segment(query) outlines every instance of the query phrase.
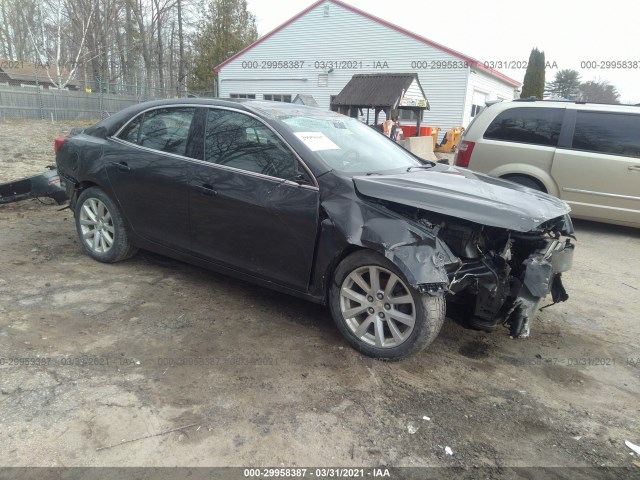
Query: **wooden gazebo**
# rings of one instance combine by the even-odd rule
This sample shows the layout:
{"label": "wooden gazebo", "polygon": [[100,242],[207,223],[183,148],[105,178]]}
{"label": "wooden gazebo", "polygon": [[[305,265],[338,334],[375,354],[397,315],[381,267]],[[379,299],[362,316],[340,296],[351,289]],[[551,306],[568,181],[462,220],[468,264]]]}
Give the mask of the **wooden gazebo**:
{"label": "wooden gazebo", "polygon": [[430,106],[416,73],[385,73],[383,74],[355,74],[338,95],[332,101],[330,109],[343,112],[356,118],[359,109],[367,109],[367,124],[369,124],[369,110],[374,110],[374,124],[378,124],[379,113],[383,111],[389,119],[393,110],[414,110],[417,114],[416,130],[418,136],[420,131],[420,121],[423,110],[429,110]]}

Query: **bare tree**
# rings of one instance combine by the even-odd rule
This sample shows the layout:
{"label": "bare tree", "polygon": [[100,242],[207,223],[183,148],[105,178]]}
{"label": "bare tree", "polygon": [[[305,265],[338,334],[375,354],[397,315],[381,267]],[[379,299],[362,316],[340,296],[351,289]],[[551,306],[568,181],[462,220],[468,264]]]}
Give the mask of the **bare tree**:
{"label": "bare tree", "polygon": [[[8,59],[31,62],[47,67],[42,74],[54,87],[64,88],[73,80],[83,80],[87,88],[94,92],[103,91],[151,96],[155,93],[182,96],[186,94],[188,80],[198,76],[194,69],[211,79],[210,73],[218,60],[237,50],[238,45],[250,43],[256,36],[254,17],[247,11],[245,2],[237,0],[0,0],[0,56]],[[221,28],[210,29],[214,23]]]}
{"label": "bare tree", "polygon": [[182,96],[186,93],[185,70],[185,63],[184,40],[183,32],[182,11],[182,0],[177,0],[176,4],[177,6],[178,35],[179,49],[177,92],[178,96]]}
{"label": "bare tree", "polygon": [[[56,88],[65,89],[68,83],[75,75],[80,57],[82,53],[93,13],[91,12],[86,20],[81,20],[80,42],[74,52],[68,49],[64,52],[63,38],[62,33],[64,28],[73,22],[69,17],[69,13],[74,11],[62,0],[36,2],[36,16],[31,24],[24,18],[27,28],[36,56],[38,64],[45,66],[44,70],[49,80]],[[65,68],[65,64],[70,64],[70,71]],[[54,76],[51,75],[51,67],[54,72]]]}

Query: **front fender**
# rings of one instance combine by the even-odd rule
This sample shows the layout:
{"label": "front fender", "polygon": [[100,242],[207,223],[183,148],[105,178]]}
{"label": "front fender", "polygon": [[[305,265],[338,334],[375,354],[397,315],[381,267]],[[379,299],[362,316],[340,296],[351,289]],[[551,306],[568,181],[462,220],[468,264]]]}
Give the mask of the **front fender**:
{"label": "front fender", "polygon": [[437,237],[437,227],[432,230],[382,206],[360,200],[354,201],[353,197],[335,197],[321,203],[325,219],[321,223],[316,252],[315,273],[312,283],[312,290],[326,295],[334,269],[341,260],[354,250],[365,248],[376,252],[384,256],[394,263],[412,287],[422,292],[441,296],[446,293],[449,282],[446,267],[459,264],[459,260],[442,240]]}

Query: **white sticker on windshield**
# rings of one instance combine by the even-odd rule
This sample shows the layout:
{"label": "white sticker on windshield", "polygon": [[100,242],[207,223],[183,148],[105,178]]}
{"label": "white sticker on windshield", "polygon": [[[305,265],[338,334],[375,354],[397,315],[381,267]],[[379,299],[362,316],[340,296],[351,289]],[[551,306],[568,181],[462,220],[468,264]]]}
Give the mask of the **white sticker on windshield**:
{"label": "white sticker on windshield", "polygon": [[303,141],[307,147],[308,147],[313,151],[327,150],[331,150],[340,149],[340,147],[327,137],[321,132],[295,132],[295,135]]}

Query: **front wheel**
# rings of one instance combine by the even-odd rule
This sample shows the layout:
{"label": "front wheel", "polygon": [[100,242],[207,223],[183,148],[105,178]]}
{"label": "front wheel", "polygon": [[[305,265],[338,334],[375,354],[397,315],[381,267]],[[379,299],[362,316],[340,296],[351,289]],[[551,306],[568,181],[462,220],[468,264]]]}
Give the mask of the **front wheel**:
{"label": "front wheel", "polygon": [[388,360],[398,360],[419,352],[433,341],[439,332],[445,318],[445,298],[422,295],[410,286],[402,274],[392,262],[377,253],[369,251],[360,251],[351,255],[341,262],[336,269],[329,294],[330,309],[334,320],[340,332],[354,348],[368,356]]}
{"label": "front wheel", "polygon": [[114,263],[132,256],[138,250],[130,243],[121,213],[113,201],[99,187],[89,187],[79,195],[75,208],[75,218],[77,231],[79,239],[86,252],[93,258],[101,262]]}

